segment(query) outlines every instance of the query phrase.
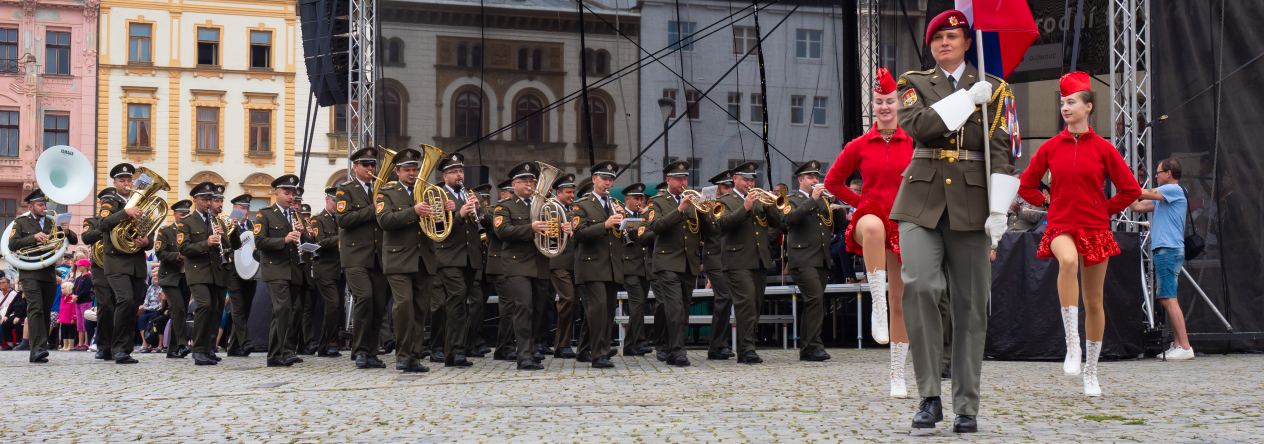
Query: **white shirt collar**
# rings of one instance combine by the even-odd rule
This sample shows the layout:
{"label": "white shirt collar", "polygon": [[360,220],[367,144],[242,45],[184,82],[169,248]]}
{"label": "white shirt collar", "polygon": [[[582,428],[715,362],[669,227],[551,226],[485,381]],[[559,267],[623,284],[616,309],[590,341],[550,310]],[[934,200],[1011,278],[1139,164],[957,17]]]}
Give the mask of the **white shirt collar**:
{"label": "white shirt collar", "polygon": [[954,71],[950,73],[941,67],[941,71],[947,76],[951,77],[957,84],[959,84],[964,73],[966,63],[964,60]]}
{"label": "white shirt collar", "polygon": [[797,190],[801,193],[806,197],[811,197],[811,194],[800,189],[801,190]]}
{"label": "white shirt collar", "polygon": [[737,195],[743,200],[745,200],[746,194],[741,192],[737,189],[733,187],[732,193]]}

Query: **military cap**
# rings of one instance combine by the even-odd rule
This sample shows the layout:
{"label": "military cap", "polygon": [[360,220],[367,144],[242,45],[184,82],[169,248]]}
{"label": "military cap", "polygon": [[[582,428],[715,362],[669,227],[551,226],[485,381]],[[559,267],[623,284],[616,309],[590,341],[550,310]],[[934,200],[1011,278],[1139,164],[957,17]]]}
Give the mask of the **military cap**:
{"label": "military cap", "polygon": [[725,170],[709,179],[708,182],[715,185],[733,185],[733,174],[732,170]]}
{"label": "military cap", "polygon": [[590,175],[600,175],[610,177],[615,177],[619,168],[616,163],[612,161],[604,161],[593,165],[590,169]]}
{"label": "military cap", "polygon": [[393,159],[394,165],[396,167],[419,165],[422,157],[421,152],[411,148],[406,148],[396,153]]}
{"label": "military cap", "polygon": [[646,186],[642,183],[635,183],[623,188],[622,193],[626,196],[645,196]]}
{"label": "military cap", "polygon": [[803,164],[794,172],[794,176],[798,176],[808,174],[820,174],[820,162],[815,160],[809,160]]}
{"label": "military cap", "polygon": [[376,165],[377,161],[377,150],[371,147],[367,147],[356,151],[357,152],[351,154],[350,158],[353,163],[370,163]]}
{"label": "military cap", "polygon": [[666,182],[660,182],[655,186],[655,190],[661,193],[665,190],[666,190],[667,186]]}
{"label": "military cap", "polygon": [[277,178],[270,184],[273,189],[282,188],[293,190],[297,189],[299,181],[298,177],[292,174],[288,174]]}
{"label": "military cap", "polygon": [[438,166],[439,171],[445,171],[450,168],[463,167],[464,156],[459,153],[452,153],[439,161]]}
{"label": "military cap", "polygon": [[332,186],[324,189],[324,192],[327,197],[336,199],[337,186]]}
{"label": "military cap", "polygon": [[127,177],[132,177],[137,169],[132,164],[128,163],[120,163],[112,168],[110,172],[110,176],[112,179],[114,178],[126,176]]}
{"label": "military cap", "polygon": [[305,215],[310,215],[311,213],[311,206],[308,204],[302,204],[300,207],[300,214]]}
{"label": "military cap", "polygon": [[49,200],[45,195],[42,190],[37,188],[27,195],[23,200],[26,203],[42,202],[46,202]]}
{"label": "military cap", "polygon": [[933,35],[940,30],[963,28],[967,28],[967,37],[969,37],[968,29],[970,26],[964,14],[958,10],[953,9],[944,11],[932,19],[928,24],[925,36],[925,44],[930,46]]}
{"label": "military cap", "polygon": [[[212,182],[201,182],[193,187],[190,191],[189,196],[194,197],[211,196],[214,194],[214,190],[215,184]],[[275,187],[275,181],[274,184]]]}
{"label": "military cap", "polygon": [[512,178],[504,180],[496,186],[500,190],[507,190],[512,188]]}
{"label": "military cap", "polygon": [[189,199],[185,199],[177,202],[173,204],[169,207],[171,211],[176,212],[182,212],[187,213],[191,211],[192,203]]}
{"label": "military cap", "polygon": [[586,195],[593,191],[593,184],[591,178],[585,178],[579,182],[577,187],[576,198],[581,198]]}
{"label": "military cap", "polygon": [[227,188],[223,185],[216,184],[214,187],[214,192],[212,196],[213,198],[224,199],[224,193]]}
{"label": "military cap", "polygon": [[734,175],[738,175],[749,178],[755,178],[757,175],[759,164],[755,162],[746,162],[732,169]]}
{"label": "military cap", "polygon": [[563,174],[556,179],[550,188],[556,190],[565,187],[577,187],[575,182],[576,176],[573,174]]}
{"label": "military cap", "polygon": [[248,206],[251,202],[253,198],[252,194],[247,193],[237,196],[230,200],[230,203],[234,205],[246,205]]}
{"label": "military cap", "polygon": [[664,169],[664,176],[688,176],[691,165],[688,161],[680,160],[681,161],[670,162]]}
{"label": "military cap", "polygon": [[490,184],[483,184],[475,187],[471,190],[482,196],[489,196],[491,188],[492,188]]}
{"label": "military cap", "polygon": [[106,187],[96,194],[96,199],[102,199],[116,194],[116,189],[113,187]]}
{"label": "military cap", "polygon": [[518,164],[509,171],[508,176],[511,180],[521,177],[529,177],[533,179],[538,177],[540,169],[537,163],[533,161],[529,161]]}

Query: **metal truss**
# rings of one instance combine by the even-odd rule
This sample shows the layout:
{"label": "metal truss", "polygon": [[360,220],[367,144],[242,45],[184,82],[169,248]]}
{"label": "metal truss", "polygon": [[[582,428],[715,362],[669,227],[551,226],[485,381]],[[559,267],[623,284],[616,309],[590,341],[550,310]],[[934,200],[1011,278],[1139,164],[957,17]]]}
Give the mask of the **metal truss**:
{"label": "metal truss", "polygon": [[881,61],[880,54],[879,4],[880,0],[858,0],[857,5],[858,30],[859,54],[859,64],[861,84],[861,104],[862,130],[866,131],[873,123],[875,119],[872,106],[867,105],[873,101],[873,92],[875,88],[875,72],[880,66]]}
{"label": "metal truss", "polygon": [[1152,159],[1151,129],[1148,125],[1152,122],[1150,94],[1151,90],[1150,21],[1150,0],[1111,0],[1109,5],[1110,27],[1110,68],[1111,118],[1115,125],[1114,141],[1135,173],[1139,168],[1145,171],[1146,183],[1150,182],[1150,163]]}
{"label": "metal truss", "polygon": [[[348,155],[360,149],[375,146],[376,111],[377,51],[376,43],[378,34],[377,0],[350,0],[349,69],[349,86],[348,116],[350,120],[348,133]],[[350,161],[348,157],[348,171],[350,172]]]}

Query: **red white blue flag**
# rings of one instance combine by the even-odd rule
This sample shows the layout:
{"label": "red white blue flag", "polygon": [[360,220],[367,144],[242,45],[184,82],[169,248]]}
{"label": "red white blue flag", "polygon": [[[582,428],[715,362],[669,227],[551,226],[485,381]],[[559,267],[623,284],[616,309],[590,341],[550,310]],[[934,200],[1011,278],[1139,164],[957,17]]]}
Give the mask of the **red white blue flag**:
{"label": "red white blue flag", "polygon": [[[983,37],[981,44],[984,52],[984,59],[986,72],[1003,79],[1008,77],[1021,62],[1026,51],[1037,38],[1039,33],[1030,9],[1026,0],[955,0],[956,9],[962,11],[966,16],[974,31],[982,31]],[[968,57],[977,60],[974,47]]]}

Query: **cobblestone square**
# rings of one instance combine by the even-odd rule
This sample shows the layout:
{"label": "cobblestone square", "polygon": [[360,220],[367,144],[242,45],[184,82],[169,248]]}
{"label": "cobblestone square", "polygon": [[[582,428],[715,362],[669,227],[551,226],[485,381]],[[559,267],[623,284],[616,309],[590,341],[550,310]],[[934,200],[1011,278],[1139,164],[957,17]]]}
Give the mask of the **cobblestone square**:
{"label": "cobblestone square", "polygon": [[961,437],[951,433],[951,396],[945,396],[945,421],[934,431],[913,431],[909,424],[918,400],[909,364],[909,400],[887,397],[887,350],[830,349],[833,359],[823,363],[799,362],[795,351],[761,350],[766,363],[755,366],[705,359],[705,351],[690,351],[691,368],[668,367],[650,357],[616,357],[614,369],[594,370],[572,360],[546,359],[546,371],[518,372],[510,362],[476,359],[473,368],[456,369],[428,362],[432,372],[406,377],[392,370],[357,370],[347,358],[311,358],[290,368],[265,368],[263,355],[225,359],[219,366],[195,367],[191,359],[169,360],[160,355],[135,354],[141,363],[127,366],[93,360],[90,352],[53,352],[47,365],[26,364],[27,352],[0,352],[0,442],[819,442],[927,442],[964,440],[979,442],[1260,442],[1264,355],[1214,355],[1183,362],[1150,360],[1103,362],[1099,370],[1105,396],[1094,399],[1083,397],[1081,379],[1062,375],[1060,362],[984,362],[980,433]]}

